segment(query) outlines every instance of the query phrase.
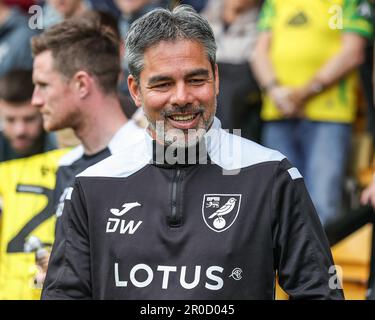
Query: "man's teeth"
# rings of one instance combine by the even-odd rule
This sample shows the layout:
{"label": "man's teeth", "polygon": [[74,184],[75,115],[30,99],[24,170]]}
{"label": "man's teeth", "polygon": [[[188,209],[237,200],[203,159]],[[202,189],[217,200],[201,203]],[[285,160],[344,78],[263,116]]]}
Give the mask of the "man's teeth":
{"label": "man's teeth", "polygon": [[183,115],[180,115],[176,116],[171,116],[172,120],[177,121],[189,121],[194,119],[196,115],[187,115],[181,116]]}

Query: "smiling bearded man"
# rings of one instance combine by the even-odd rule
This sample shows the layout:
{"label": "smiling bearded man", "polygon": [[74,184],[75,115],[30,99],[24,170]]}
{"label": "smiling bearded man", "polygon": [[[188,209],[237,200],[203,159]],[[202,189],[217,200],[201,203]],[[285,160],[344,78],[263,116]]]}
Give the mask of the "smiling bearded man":
{"label": "smiling bearded man", "polygon": [[[209,24],[190,7],[180,6],[171,11],[158,8],[134,22],[126,38],[126,56],[131,74],[128,79],[129,90],[137,106],[142,107],[150,123],[143,141],[131,146],[88,169],[77,177],[73,188],[66,199],[62,219],[64,233],[58,240],[62,245],[52,252],[51,263],[43,293],[43,299],[273,299],[277,273],[281,287],[295,299],[342,299],[342,290],[331,286],[329,271],[334,264],[327,241],[300,174],[280,153],[263,147],[222,130],[220,122],[215,116],[217,95],[219,91],[215,40]],[[167,156],[161,161],[155,157],[158,152],[167,153],[174,143],[177,151],[203,146],[205,151],[199,158],[189,157],[188,163],[183,156],[172,164]]]}

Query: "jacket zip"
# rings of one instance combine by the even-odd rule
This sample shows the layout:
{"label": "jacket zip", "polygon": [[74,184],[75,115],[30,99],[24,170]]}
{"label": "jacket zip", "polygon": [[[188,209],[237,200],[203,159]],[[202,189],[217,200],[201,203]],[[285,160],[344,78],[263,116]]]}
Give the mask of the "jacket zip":
{"label": "jacket zip", "polygon": [[183,173],[181,169],[177,169],[172,185],[172,199],[171,214],[169,217],[168,222],[170,227],[180,227],[182,223],[182,213],[178,211],[181,206],[180,207],[179,194],[179,186],[181,185]]}

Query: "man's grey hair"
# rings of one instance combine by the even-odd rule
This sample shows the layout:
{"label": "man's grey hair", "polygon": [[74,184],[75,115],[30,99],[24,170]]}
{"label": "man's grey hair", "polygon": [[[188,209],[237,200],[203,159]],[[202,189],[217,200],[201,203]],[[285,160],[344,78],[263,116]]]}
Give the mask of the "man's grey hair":
{"label": "man's grey hair", "polygon": [[149,48],[163,41],[172,42],[179,40],[187,40],[196,41],[202,44],[205,49],[208,58],[213,69],[215,71],[216,57],[216,52],[217,48],[213,32],[208,22],[202,17],[190,6],[184,5],[179,5],[171,11],[166,9],[159,8],[152,11],[135,21],[132,25],[127,35],[125,43],[125,56],[129,71],[139,83],[139,78],[144,66],[144,52]]}

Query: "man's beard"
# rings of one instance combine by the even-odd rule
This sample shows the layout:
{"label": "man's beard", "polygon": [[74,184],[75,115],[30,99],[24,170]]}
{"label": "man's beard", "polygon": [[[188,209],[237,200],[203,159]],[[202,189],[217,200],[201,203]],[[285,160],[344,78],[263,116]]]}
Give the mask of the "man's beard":
{"label": "man's beard", "polygon": [[9,140],[9,142],[14,151],[20,156],[30,156],[42,152],[45,137],[45,133],[44,131],[36,138],[32,139],[26,138],[28,137],[22,136],[18,137],[18,139],[26,139],[30,142],[28,147],[21,149],[17,148],[11,140]]}
{"label": "man's beard", "polygon": [[[161,111],[160,116],[160,120],[156,121],[157,122],[151,120],[145,112],[145,115],[149,124],[149,130],[155,132],[157,141],[167,147],[172,145],[177,148],[189,148],[198,144],[212,125],[215,114],[216,106],[209,119],[205,120],[203,116],[206,109],[206,107],[202,106],[194,107],[189,104],[189,105],[174,107]],[[172,127],[172,128],[165,129],[165,124],[168,123],[168,117],[175,114],[190,114],[188,113],[198,114],[199,120],[199,124],[197,128],[185,130]]]}

